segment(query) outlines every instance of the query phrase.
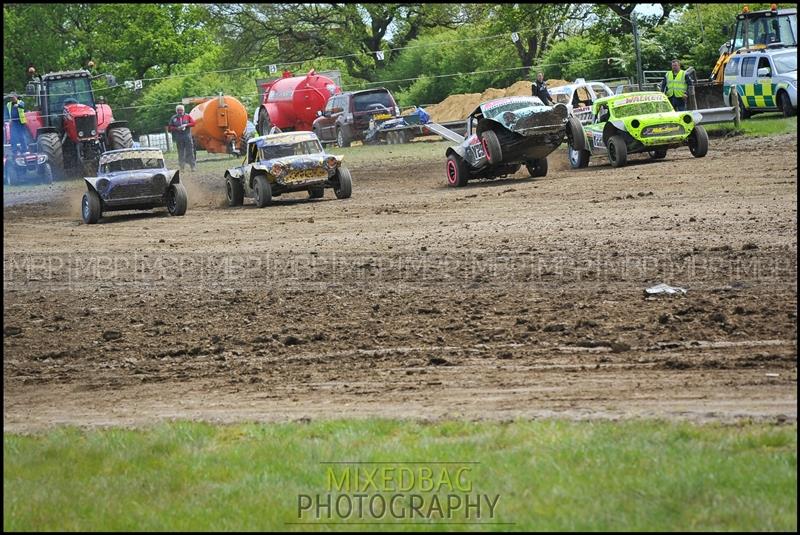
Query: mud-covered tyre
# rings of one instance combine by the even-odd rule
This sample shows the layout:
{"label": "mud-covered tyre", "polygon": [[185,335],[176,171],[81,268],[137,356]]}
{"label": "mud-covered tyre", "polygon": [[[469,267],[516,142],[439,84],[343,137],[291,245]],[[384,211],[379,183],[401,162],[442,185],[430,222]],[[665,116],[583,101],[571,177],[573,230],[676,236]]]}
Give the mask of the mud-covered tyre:
{"label": "mud-covered tyre", "polygon": [[779,102],[779,106],[782,112],[784,117],[788,118],[797,115],[797,110],[792,106],[790,98],[786,91],[781,91],[778,98]]}
{"label": "mud-covered tyre", "polygon": [[526,167],[531,177],[543,177],[547,175],[548,167],[548,163],[546,158],[542,158],[533,160],[526,163]]}
{"label": "mud-covered tyre", "polygon": [[334,192],[337,199],[346,199],[351,197],[352,191],[352,178],[349,169],[344,167],[340,167],[337,172],[337,177],[334,188]]}
{"label": "mud-covered tyre", "polygon": [[310,188],[308,191],[308,195],[310,199],[316,199],[323,198],[324,196],[324,188],[322,187],[318,187],[314,188]]}
{"label": "mud-covered tyre", "polygon": [[689,148],[691,153],[694,157],[699,158],[706,156],[708,151],[709,139],[706,131],[702,126],[697,125],[689,136],[688,141]]}
{"label": "mud-covered tyre", "polygon": [[654,150],[648,151],[648,156],[649,154],[650,158],[655,160],[664,159],[667,155],[667,149],[656,149],[658,150]]}
{"label": "mud-covered tyre", "polygon": [[462,187],[466,185],[468,180],[468,170],[466,162],[455,154],[449,154],[446,164],[446,174],[447,182],[449,187]]}
{"label": "mud-covered tyre", "polygon": [[351,141],[350,136],[346,133],[344,128],[340,127],[336,129],[336,138],[337,146],[341,148],[346,148],[351,146]]}
{"label": "mud-covered tyre", "polygon": [[271,186],[265,175],[259,175],[255,177],[254,189],[254,193],[256,205],[260,208],[267,206],[271,203],[272,197]]}
{"label": "mud-covered tyre", "polygon": [[60,179],[65,176],[64,167],[63,148],[59,137],[57,133],[51,132],[40,134],[37,139],[38,150],[42,154],[47,155],[48,161],[52,168],[53,175],[55,179]]}
{"label": "mud-covered tyre", "polygon": [[167,191],[166,206],[168,211],[171,216],[183,216],[187,210],[188,204],[188,194],[183,184],[178,183],[171,186]]}
{"label": "mud-covered tyre", "polygon": [[268,134],[270,129],[272,125],[266,108],[262,107],[259,110],[257,126],[257,131],[259,135],[264,135]]}
{"label": "mud-covered tyre", "polygon": [[627,161],[627,146],[624,137],[620,135],[613,135],[608,139],[607,143],[608,157],[612,166],[615,167],[621,167],[625,165]]}
{"label": "mud-covered tyre", "polygon": [[228,176],[226,179],[226,194],[229,206],[233,207],[242,205],[244,198],[244,191],[242,183],[238,179]]}
{"label": "mud-covered tyre", "polygon": [[497,135],[494,131],[489,130],[481,133],[481,143],[488,162],[493,165],[501,162],[503,157],[501,145]]}
{"label": "mud-covered tyre", "polygon": [[44,163],[43,168],[42,175],[43,183],[49,185],[53,183],[53,173],[52,168],[49,163]]}
{"label": "mud-covered tyre", "polygon": [[102,205],[98,194],[93,190],[89,190],[83,195],[81,210],[84,223],[89,224],[96,224],[102,215]]}
{"label": "mud-covered tyre", "polygon": [[133,148],[133,139],[131,131],[128,127],[116,127],[109,130],[107,134],[109,150],[113,150],[129,148]]}

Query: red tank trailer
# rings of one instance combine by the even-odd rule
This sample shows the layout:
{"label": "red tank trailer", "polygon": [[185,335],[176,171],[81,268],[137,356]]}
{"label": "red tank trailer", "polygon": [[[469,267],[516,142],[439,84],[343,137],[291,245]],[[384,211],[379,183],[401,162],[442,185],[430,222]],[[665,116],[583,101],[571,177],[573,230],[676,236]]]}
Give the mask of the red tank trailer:
{"label": "red tank trailer", "polygon": [[272,127],[276,126],[283,131],[302,130],[311,130],[312,124],[317,117],[317,112],[323,110],[329,98],[333,95],[341,93],[341,89],[332,79],[318,74],[313,69],[305,76],[294,76],[289,72],[284,72],[282,77],[262,85],[264,92],[261,106],[257,110],[254,119],[257,131],[260,135],[267,134]]}

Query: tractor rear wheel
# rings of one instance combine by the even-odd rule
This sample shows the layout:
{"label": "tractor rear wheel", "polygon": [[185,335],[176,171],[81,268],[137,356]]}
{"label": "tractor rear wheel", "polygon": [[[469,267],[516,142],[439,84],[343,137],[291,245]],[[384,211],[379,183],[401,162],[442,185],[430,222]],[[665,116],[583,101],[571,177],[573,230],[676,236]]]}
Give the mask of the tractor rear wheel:
{"label": "tractor rear wheel", "polygon": [[107,135],[109,150],[113,150],[129,148],[133,148],[133,139],[131,131],[128,127],[117,127],[109,130]]}
{"label": "tractor rear wheel", "polygon": [[48,162],[52,168],[54,178],[59,179],[64,178],[64,162],[62,145],[58,134],[53,132],[39,134],[37,141],[38,147],[40,153],[48,156]]}
{"label": "tractor rear wheel", "polygon": [[608,139],[607,143],[608,157],[612,166],[615,167],[621,167],[625,165],[627,161],[627,146],[624,137],[620,135],[613,135]]}

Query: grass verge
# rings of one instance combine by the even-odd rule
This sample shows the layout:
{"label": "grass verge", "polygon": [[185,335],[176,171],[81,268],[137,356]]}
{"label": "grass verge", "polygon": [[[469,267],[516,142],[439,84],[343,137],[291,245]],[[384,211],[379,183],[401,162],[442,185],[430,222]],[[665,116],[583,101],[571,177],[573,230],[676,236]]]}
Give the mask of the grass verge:
{"label": "grass verge", "polygon": [[[339,527],[360,530],[390,529],[546,530],[797,530],[797,427],[754,424],[732,426],[646,421],[612,422],[543,421],[503,423],[448,422],[432,424],[383,420],[343,420],[313,423],[216,425],[178,422],[138,430],[61,428],[33,436],[4,434],[4,530],[330,530]],[[346,469],[380,469],[376,485],[388,497],[394,493],[403,468],[418,476],[394,512],[415,492],[430,506],[433,495],[419,482],[425,465],[437,475],[444,466],[458,488],[438,487],[443,504],[447,495],[498,497],[492,517],[485,506],[480,520],[457,509],[448,520],[423,507],[421,516],[404,509],[402,518],[370,513],[345,515],[343,508],[328,520],[323,506],[319,521],[370,523],[344,526],[318,524],[313,508],[298,516],[299,494],[325,497],[329,491],[328,468],[339,481]],[[321,464],[332,461],[387,464]],[[395,486],[386,483],[387,468]],[[368,487],[366,494],[374,497],[376,490]],[[489,527],[475,522],[494,522]]]}
{"label": "grass verge", "polygon": [[785,118],[781,115],[769,113],[767,114],[758,114],[748,119],[742,120],[740,128],[738,130],[732,122],[728,123],[709,125],[706,128],[710,136],[715,137],[742,135],[753,137],[761,137],[793,133],[797,133],[797,117]]}

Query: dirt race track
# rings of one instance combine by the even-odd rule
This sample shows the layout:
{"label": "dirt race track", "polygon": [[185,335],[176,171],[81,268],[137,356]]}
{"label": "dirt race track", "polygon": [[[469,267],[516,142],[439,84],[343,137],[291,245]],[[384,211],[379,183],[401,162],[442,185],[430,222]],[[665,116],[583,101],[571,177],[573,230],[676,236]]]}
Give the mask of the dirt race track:
{"label": "dirt race track", "polygon": [[[444,143],[416,143],[398,148],[350,148],[354,197],[339,202],[328,189],[324,200],[310,201],[297,193],[266,209],[224,207],[220,172],[203,170],[187,179],[192,206],[184,218],[172,218],[163,213],[113,215],[94,227],[78,223],[79,183],[57,184],[45,204],[29,203],[36,196],[24,191],[4,195],[4,430],[27,431],[64,423],[83,425],[138,425],[171,418],[278,421],[349,417],[509,419],[554,416],[582,419],[648,417],[730,421],[746,417],[774,421],[797,420],[797,342],[797,136],[713,139],[708,157],[694,160],[687,149],[672,150],[665,161],[638,156],[620,171],[597,159],[586,170],[570,171],[561,150],[550,157],[550,173],[541,180],[518,176],[451,190],[444,185]],[[643,289],[662,282],[688,289],[687,295],[646,297]],[[378,166],[354,157],[359,149],[387,159]]]}

